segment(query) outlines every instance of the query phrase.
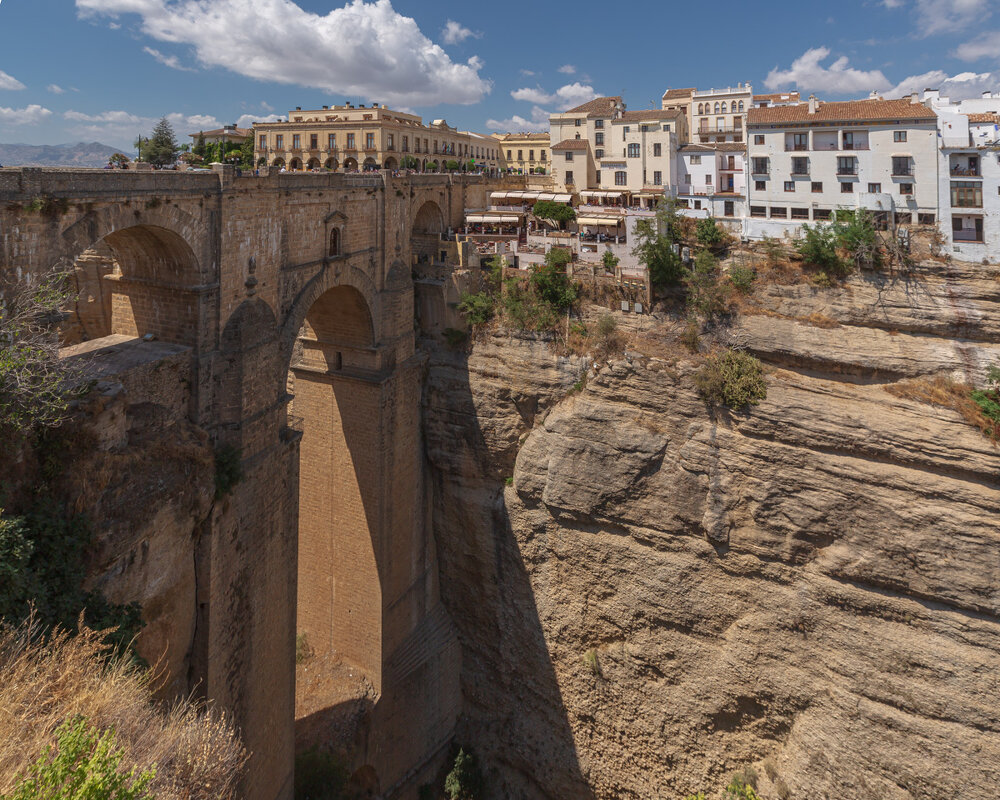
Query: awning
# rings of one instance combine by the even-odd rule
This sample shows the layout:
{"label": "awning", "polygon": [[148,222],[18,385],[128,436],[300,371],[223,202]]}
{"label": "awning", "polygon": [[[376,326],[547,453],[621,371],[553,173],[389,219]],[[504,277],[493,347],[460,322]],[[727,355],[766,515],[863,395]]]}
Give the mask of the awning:
{"label": "awning", "polygon": [[489,224],[512,223],[516,223],[520,222],[520,216],[509,214],[492,215],[486,214],[470,214],[465,217],[467,223],[485,223]]}
{"label": "awning", "polygon": [[580,198],[596,197],[600,197],[602,193],[595,191],[591,191],[587,190],[579,192]]}
{"label": "awning", "polygon": [[490,193],[490,200],[493,201],[504,199],[508,197],[510,193],[501,191],[500,191]]}
{"label": "awning", "polygon": [[892,152],[891,157],[895,158],[896,157],[901,157],[912,158],[912,154],[908,153],[893,153]]}
{"label": "awning", "polygon": [[540,201],[554,201],[557,196],[553,193],[547,193],[541,192],[543,193],[539,193],[537,199]]}
{"label": "awning", "polygon": [[521,191],[511,191],[506,193],[506,197],[513,199],[519,199],[524,198],[525,192]]}
{"label": "awning", "polygon": [[539,199],[540,192],[534,191],[527,191],[523,193],[523,198],[526,200],[535,200]]}
{"label": "awning", "polygon": [[617,227],[621,222],[621,217],[606,217],[584,216],[582,217],[578,217],[576,221],[578,225],[609,226],[613,226]]}
{"label": "awning", "polygon": [[571,194],[555,194],[553,198],[555,202],[563,203],[567,203],[571,202]]}

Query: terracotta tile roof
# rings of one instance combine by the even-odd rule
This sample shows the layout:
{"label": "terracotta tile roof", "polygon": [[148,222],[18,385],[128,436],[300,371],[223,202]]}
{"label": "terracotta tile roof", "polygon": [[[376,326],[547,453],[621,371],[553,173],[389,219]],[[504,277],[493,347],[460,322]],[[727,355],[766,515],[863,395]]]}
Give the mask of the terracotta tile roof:
{"label": "terracotta tile roof", "polygon": [[797,90],[793,92],[762,94],[755,94],[752,98],[754,102],[794,101],[800,101],[800,94]]}
{"label": "terracotta tile roof", "polygon": [[588,144],[586,140],[580,139],[567,139],[551,147],[552,150],[588,150]]}
{"label": "terracotta tile roof", "polygon": [[672,89],[668,89],[662,96],[662,100],[681,99],[686,99],[691,97],[696,90],[693,86],[692,88]]}
{"label": "terracotta tile roof", "polygon": [[190,137],[198,138],[201,134],[207,137],[214,136],[221,136],[225,134],[237,136],[245,138],[253,133],[252,129],[235,128],[227,129],[218,129],[201,131],[197,133],[189,134]]}
{"label": "terracotta tile roof", "polygon": [[610,97],[599,97],[563,113],[574,114],[586,114],[589,116],[611,116],[614,112],[616,105],[622,104],[622,99],[619,95]]}
{"label": "terracotta tile roof", "polygon": [[742,142],[720,142],[713,145],[714,149],[723,152],[744,152],[746,149],[746,143]]}
{"label": "terracotta tile roof", "polygon": [[688,143],[677,148],[678,152],[713,152],[715,148],[711,146],[702,144]]}
{"label": "terracotta tile roof", "polygon": [[681,111],[676,109],[665,110],[661,109],[645,109],[647,110],[627,111],[623,113],[621,120],[627,122],[635,122],[649,120],[676,119],[685,118],[686,115]]}
{"label": "terracotta tile roof", "polygon": [[974,124],[979,123],[979,124],[986,123],[1000,124],[1000,114],[994,113],[970,113],[968,116],[970,123]]}
{"label": "terracotta tile roof", "polygon": [[906,99],[895,100],[865,100],[838,102],[819,102],[815,113],[809,114],[809,103],[801,103],[797,105],[751,108],[748,113],[748,125],[811,122],[888,121],[894,120],[907,121],[932,121],[937,118],[934,111],[919,103],[915,104]]}

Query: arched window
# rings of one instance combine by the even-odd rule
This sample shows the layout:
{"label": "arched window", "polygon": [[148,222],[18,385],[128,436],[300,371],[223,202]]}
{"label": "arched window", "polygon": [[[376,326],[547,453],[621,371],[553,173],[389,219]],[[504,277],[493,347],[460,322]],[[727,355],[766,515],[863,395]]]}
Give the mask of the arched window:
{"label": "arched window", "polygon": [[727,104],[724,100],[721,105],[721,113],[725,114],[726,112],[727,114]]}
{"label": "arched window", "polygon": [[332,257],[340,255],[340,248],[341,240],[339,228],[333,227],[330,232],[329,251],[328,255]]}
{"label": "arched window", "polygon": [[716,102],[714,108],[715,113],[718,114],[720,113],[720,106],[719,102]]}
{"label": "arched window", "polygon": [[740,100],[738,104],[738,111],[743,113],[744,109],[744,101]]}
{"label": "arched window", "polygon": [[699,102],[698,110],[698,114],[700,115],[704,114],[704,104],[700,103]]}

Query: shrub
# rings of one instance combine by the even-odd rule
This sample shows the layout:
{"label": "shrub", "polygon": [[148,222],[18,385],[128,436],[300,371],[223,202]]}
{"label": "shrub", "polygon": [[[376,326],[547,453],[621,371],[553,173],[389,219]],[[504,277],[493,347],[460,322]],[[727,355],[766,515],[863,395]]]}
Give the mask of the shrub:
{"label": "shrub", "polygon": [[872,269],[881,267],[882,259],[881,248],[873,217],[871,213],[863,209],[853,211],[840,209],[837,213],[834,227],[839,247],[846,251],[856,267]]}
{"label": "shrub", "polygon": [[728,274],[729,279],[733,286],[739,291],[743,293],[751,293],[753,281],[756,277],[756,271],[751,267],[740,264],[735,264],[730,267]]}
{"label": "shrub", "polygon": [[584,655],[584,661],[591,673],[596,677],[602,677],[602,672],[598,656],[595,649],[591,648]]}
{"label": "shrub", "polygon": [[445,790],[450,800],[478,800],[483,789],[482,775],[473,755],[460,748],[452,769],[446,777],[445,782]]}
{"label": "shrub", "polygon": [[343,796],[349,777],[347,769],[341,760],[331,753],[313,747],[295,755],[295,781],[294,794],[295,800],[340,800]]}
{"label": "shrub", "polygon": [[483,325],[493,318],[495,311],[495,302],[493,297],[484,291],[477,293],[462,293],[458,308],[459,312],[465,315],[468,324],[474,327]]}
{"label": "shrub", "polygon": [[684,328],[680,335],[680,340],[688,349],[691,353],[697,353],[700,348],[700,341],[701,327],[697,319],[688,318]]}
{"label": "shrub", "polygon": [[137,776],[135,767],[127,774],[118,770],[124,753],[116,746],[113,728],[99,734],[84,718],[79,716],[64,723],[56,730],[57,744],[46,748],[45,753],[29,768],[29,774],[12,794],[0,796],[4,800],[49,800],[53,798],[64,798],[68,800],[152,800],[152,795],[145,790],[155,776],[155,765]]}
{"label": "shrub", "polygon": [[714,218],[710,217],[699,220],[696,225],[696,239],[703,247],[710,248],[717,248],[724,244],[728,238],[726,233],[716,222]]}
{"label": "shrub", "polygon": [[303,633],[296,634],[295,649],[295,664],[302,664],[309,660],[315,654],[312,648],[309,644],[307,634]]}
{"label": "shrub", "polygon": [[726,794],[727,800],[759,800],[759,796],[756,791],[758,779],[758,775],[755,769],[751,766],[747,766],[744,770],[738,772],[733,775],[730,782],[727,787]]}
{"label": "shrub", "polygon": [[546,255],[545,264],[535,267],[530,276],[530,284],[540,300],[549,305],[554,311],[563,311],[573,305],[577,298],[576,290],[571,283],[565,271],[565,265],[570,261],[570,255],[568,251],[554,248]]}
{"label": "shrub", "polygon": [[796,249],[807,263],[833,276],[843,276],[849,273],[850,265],[842,260],[838,252],[839,240],[836,226],[832,224],[823,224],[811,225],[807,223],[802,225],[802,239],[796,243]]}
{"label": "shrub", "polygon": [[608,313],[602,315],[598,321],[595,332],[595,341],[597,350],[601,357],[605,357],[620,350],[623,343],[618,328],[617,320],[612,314]]}
{"label": "shrub", "polygon": [[687,288],[687,303],[690,309],[709,319],[724,312],[726,307],[726,294],[724,286],[718,280],[719,273],[717,260],[708,250],[701,250],[697,254],[691,268],[686,271],[684,282]]}
{"label": "shrub", "polygon": [[683,262],[674,249],[674,242],[666,235],[661,235],[653,220],[641,219],[636,223],[634,238],[635,242],[632,253],[648,270],[651,283],[658,287],[669,287],[679,284],[684,274]]}
{"label": "shrub", "polygon": [[994,430],[1000,425],[1000,367],[992,366],[987,370],[987,388],[982,390],[973,390],[970,395],[984,417],[996,423]]}
{"label": "shrub", "polygon": [[604,252],[602,259],[602,264],[607,272],[614,272],[621,260],[609,249]]}
{"label": "shrub", "polygon": [[713,405],[724,405],[736,409],[757,404],[766,397],[766,382],[762,364],[757,358],[743,351],[729,350],[722,353],[710,356],[705,364],[695,375],[694,380],[699,392],[707,402]]}

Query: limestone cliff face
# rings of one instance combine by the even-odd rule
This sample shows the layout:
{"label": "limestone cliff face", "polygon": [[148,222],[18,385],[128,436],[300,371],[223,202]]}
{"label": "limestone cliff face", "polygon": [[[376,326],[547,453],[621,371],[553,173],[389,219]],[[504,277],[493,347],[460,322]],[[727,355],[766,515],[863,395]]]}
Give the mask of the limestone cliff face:
{"label": "limestone cliff face", "polygon": [[[934,267],[904,281],[858,278],[842,289],[770,288],[761,302],[766,315],[742,317],[732,334],[773,365],[767,400],[747,414],[710,413],[693,389],[693,364],[631,355],[590,369],[585,387],[571,391],[588,364],[556,358],[546,344],[496,337],[476,343],[467,357],[439,352],[433,356],[424,403],[445,597],[461,630],[464,658],[465,736],[491,764],[489,782],[497,798],[669,798],[722,787],[733,768],[756,763],[765,797],[779,794],[768,773],[786,784],[793,798],[991,798],[1000,751],[1000,451],[952,411],[895,397],[884,386],[900,377],[944,373],[975,378],[1000,355],[994,342],[1000,307],[995,269],[965,267],[967,280],[957,290],[947,269]],[[800,321],[813,313],[840,327],[817,327]]]}

